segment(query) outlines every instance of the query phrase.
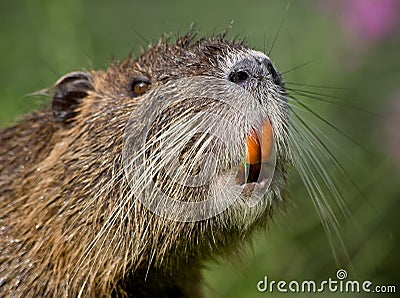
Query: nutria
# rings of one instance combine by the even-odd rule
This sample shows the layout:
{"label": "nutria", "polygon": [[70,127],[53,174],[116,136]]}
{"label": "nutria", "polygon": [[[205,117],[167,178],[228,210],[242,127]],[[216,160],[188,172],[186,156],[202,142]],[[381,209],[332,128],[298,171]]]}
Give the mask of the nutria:
{"label": "nutria", "polygon": [[27,297],[47,296],[62,297],[70,296],[191,297],[200,296],[201,272],[204,261],[229,253],[239,252],[255,230],[266,227],[274,210],[286,201],[286,178],[291,159],[289,107],[284,81],[267,55],[251,49],[242,41],[229,39],[223,34],[198,40],[190,33],[172,43],[166,38],[151,46],[138,57],[112,63],[106,71],[72,72],[60,78],[51,90],[52,101],[49,107],[29,115],[17,125],[0,130],[0,296]]}

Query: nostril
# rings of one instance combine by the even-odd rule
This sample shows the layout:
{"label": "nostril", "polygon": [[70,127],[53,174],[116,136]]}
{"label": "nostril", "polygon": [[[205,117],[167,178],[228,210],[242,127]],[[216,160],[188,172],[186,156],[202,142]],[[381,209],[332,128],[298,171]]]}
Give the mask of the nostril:
{"label": "nostril", "polygon": [[280,84],[281,82],[281,80],[280,76],[276,70],[272,63],[269,59],[265,59],[264,62],[269,73],[270,73],[275,84]]}
{"label": "nostril", "polygon": [[229,74],[228,79],[230,81],[234,83],[239,84],[245,82],[249,77],[249,76],[247,72],[242,70],[237,70],[239,71],[233,71]]}
{"label": "nostril", "polygon": [[272,63],[269,61],[267,64],[267,68],[269,72],[273,77],[277,76],[277,73]]}

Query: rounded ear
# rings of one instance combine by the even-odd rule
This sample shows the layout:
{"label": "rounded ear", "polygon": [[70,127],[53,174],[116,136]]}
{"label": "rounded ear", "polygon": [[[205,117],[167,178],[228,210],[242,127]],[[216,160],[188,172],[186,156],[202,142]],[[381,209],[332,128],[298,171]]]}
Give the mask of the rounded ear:
{"label": "rounded ear", "polygon": [[52,108],[54,120],[59,123],[66,124],[70,123],[73,117],[77,115],[77,111],[76,110],[82,101],[83,98],[87,96],[90,90],[94,90],[92,83],[92,79],[90,74],[82,72],[73,72],[65,75],[58,80],[55,85],[56,89],[55,93],[52,100]]}

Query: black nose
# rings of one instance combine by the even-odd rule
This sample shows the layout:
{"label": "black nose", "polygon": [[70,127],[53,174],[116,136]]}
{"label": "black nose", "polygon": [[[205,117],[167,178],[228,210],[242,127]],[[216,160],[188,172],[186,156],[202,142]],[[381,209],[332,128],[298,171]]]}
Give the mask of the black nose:
{"label": "black nose", "polygon": [[274,83],[278,85],[281,84],[281,79],[280,74],[279,74],[270,60],[266,58],[264,58],[263,61],[263,63],[266,68],[271,75]]}

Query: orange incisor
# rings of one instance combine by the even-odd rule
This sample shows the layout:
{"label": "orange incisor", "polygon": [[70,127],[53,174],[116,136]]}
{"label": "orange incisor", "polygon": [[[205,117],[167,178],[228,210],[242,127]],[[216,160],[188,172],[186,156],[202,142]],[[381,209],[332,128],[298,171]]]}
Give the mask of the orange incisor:
{"label": "orange incisor", "polygon": [[269,121],[265,121],[260,132],[256,132],[254,129],[246,138],[246,152],[245,159],[242,164],[239,168],[236,179],[236,182],[241,185],[247,183],[257,182],[259,178],[262,164],[270,162],[272,157],[273,151],[273,130],[271,125]]}
{"label": "orange incisor", "polygon": [[258,133],[254,131],[246,138],[246,163],[252,165],[260,163],[265,163],[270,161],[272,155],[273,145],[273,132],[272,127],[269,121],[265,121],[262,127],[261,138],[261,142],[260,142]]}

